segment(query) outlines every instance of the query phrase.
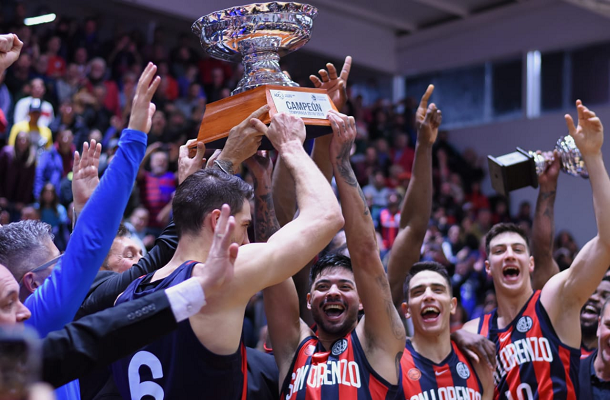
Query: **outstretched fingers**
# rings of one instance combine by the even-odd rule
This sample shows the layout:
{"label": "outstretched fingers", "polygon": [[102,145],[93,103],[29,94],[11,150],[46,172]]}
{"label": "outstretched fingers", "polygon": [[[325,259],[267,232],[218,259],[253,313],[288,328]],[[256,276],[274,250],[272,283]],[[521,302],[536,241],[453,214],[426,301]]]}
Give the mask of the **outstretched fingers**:
{"label": "outstretched fingers", "polygon": [[345,82],[347,82],[350,73],[352,61],[352,57],[350,56],[345,57],[345,61],[340,74],[340,78]]}

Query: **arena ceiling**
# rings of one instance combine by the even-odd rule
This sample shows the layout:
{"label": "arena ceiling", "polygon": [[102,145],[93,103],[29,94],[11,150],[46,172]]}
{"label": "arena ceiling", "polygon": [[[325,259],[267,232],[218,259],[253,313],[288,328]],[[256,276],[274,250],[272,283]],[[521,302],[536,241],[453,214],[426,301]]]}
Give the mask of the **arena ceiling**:
{"label": "arena ceiling", "polygon": [[[395,31],[397,36],[403,36],[423,31],[446,24],[460,21],[469,22],[472,18],[489,13],[498,13],[523,6],[525,10],[529,4],[542,2],[540,0],[307,0],[310,4],[327,9],[331,9],[357,19],[384,26]],[[588,9],[593,12],[610,17],[610,0],[555,0],[554,2],[564,2]]]}

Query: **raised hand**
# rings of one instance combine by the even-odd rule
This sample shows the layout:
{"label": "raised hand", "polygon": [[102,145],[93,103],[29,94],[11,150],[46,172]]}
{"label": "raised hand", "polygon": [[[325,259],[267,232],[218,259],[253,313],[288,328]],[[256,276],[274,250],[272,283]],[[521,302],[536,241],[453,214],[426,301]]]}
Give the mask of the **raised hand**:
{"label": "raised hand", "polygon": [[591,111],[582,104],[581,100],[576,101],[578,117],[578,126],[575,126],[573,119],[569,114],[564,115],[568,129],[583,157],[601,154],[601,149],[603,142],[603,126],[600,120],[593,111]]}
{"label": "raised hand", "polygon": [[265,105],[254,112],[238,125],[232,128],[222,151],[218,157],[218,161],[222,163],[223,168],[228,172],[232,173],[234,167],[238,165],[251,156],[256,153],[267,130],[267,126],[262,123],[261,119],[269,110],[269,106]]}
{"label": "raised hand", "polygon": [[198,170],[202,169],[205,164],[206,160],[204,157],[205,150],[205,146],[203,142],[197,142],[197,150],[194,157],[189,157],[189,146],[197,140],[195,139],[191,139],[184,145],[180,146],[178,164],[178,179],[180,184],[189,176],[196,172]]}
{"label": "raised hand", "polygon": [[336,67],[331,63],[327,63],[326,66],[327,70],[322,69],[318,71],[320,78],[314,75],[310,75],[310,79],[316,88],[326,89],[331,99],[339,111],[341,111],[347,100],[346,86],[351,68],[352,59],[351,56],[347,56],[344,63],[343,67],[339,76],[338,77]]}
{"label": "raised hand", "polygon": [[415,116],[416,127],[418,134],[418,142],[426,144],[433,144],[437,138],[438,130],[442,120],[442,116],[441,112],[433,102],[428,106],[428,101],[434,90],[434,85],[429,85],[421,100]]}
{"label": "raised hand", "polygon": [[4,34],[0,36],[0,74],[17,60],[20,54],[20,52],[23,46],[23,42],[14,34]]}
{"label": "raised hand", "polygon": [[538,178],[540,186],[543,187],[549,186],[556,187],[559,174],[561,167],[560,157],[558,151],[554,150],[553,152],[536,152],[542,154],[547,161],[546,169],[544,171]]}
{"label": "raised hand", "polygon": [[230,207],[225,203],[221,209],[221,213],[216,225],[213,241],[205,265],[197,264],[193,270],[192,275],[199,279],[207,299],[211,299],[214,295],[222,290],[222,286],[230,281],[234,274],[234,265],[238,252],[238,244],[233,242],[233,235],[235,227],[235,220],[233,216],[230,216]]}
{"label": "raised hand", "polygon": [[271,181],[271,176],[273,169],[273,164],[267,150],[261,150],[249,158],[245,160],[245,164],[252,173],[256,181],[261,177],[262,177],[266,174]]}
{"label": "raised hand", "polygon": [[80,213],[96,188],[100,181],[98,173],[99,164],[102,147],[99,143],[92,139],[90,143],[85,142],[83,145],[82,157],[77,150],[74,154],[72,185],[74,207],[77,214]]}
{"label": "raised hand", "polygon": [[306,132],[304,123],[302,119],[298,117],[285,113],[279,113],[274,115],[266,134],[276,150],[280,151],[283,146],[287,144],[297,144],[301,147],[306,137]]}
{"label": "raised hand", "polygon": [[333,134],[330,146],[330,153],[331,161],[333,164],[349,162],[350,152],[357,134],[355,122],[354,118],[331,110],[328,114],[328,119],[330,120]]}
{"label": "raised hand", "polygon": [[132,104],[128,128],[141,131],[147,134],[150,130],[152,121],[152,117],[156,110],[156,106],[151,102],[152,98],[158,87],[161,81],[160,77],[155,75],[157,68],[153,63],[148,63],[138,82],[135,95]]}

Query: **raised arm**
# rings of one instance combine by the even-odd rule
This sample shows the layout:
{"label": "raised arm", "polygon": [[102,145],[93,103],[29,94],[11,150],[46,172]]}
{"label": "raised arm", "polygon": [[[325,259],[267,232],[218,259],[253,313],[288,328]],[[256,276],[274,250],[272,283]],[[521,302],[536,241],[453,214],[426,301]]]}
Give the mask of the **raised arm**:
{"label": "raised arm", "polygon": [[60,328],[73,319],[93,280],[111,246],[127,203],[146,144],[146,133],[150,129],[151,119],[156,107],[150,102],[161,78],[155,78],[156,66],[149,64],[140,78],[130,121],[129,128],[124,131],[119,142],[119,149],[117,153],[80,216],[81,222],[77,224],[70,240],[64,256],[45,281],[25,302],[26,306],[32,310],[32,318],[27,322],[35,327],[41,336],[45,336],[49,332]]}
{"label": "raised arm", "polygon": [[340,228],[343,223],[338,204],[329,185],[303,148],[302,144],[305,137],[305,128],[302,119],[286,114],[280,113],[275,115],[268,130],[267,135],[282,159],[295,182],[297,201],[299,205],[299,216],[281,228],[264,244],[254,244],[243,246],[240,252],[240,257],[237,262],[235,283],[239,286],[240,295],[248,297],[264,288],[281,282],[291,276],[299,270],[321,250],[322,250]]}
{"label": "raised arm", "polygon": [[432,102],[428,107],[428,101],[434,89],[434,85],[429,85],[421,100],[416,114],[417,140],[412,175],[401,210],[400,230],[393,244],[388,265],[388,277],[392,293],[392,302],[399,311],[404,298],[403,285],[407,275],[412,265],[419,261],[421,248],[431,214],[432,194],[432,148],[437,136],[442,117],[441,113]]}
{"label": "raised arm", "polygon": [[578,348],[580,344],[581,336],[580,330],[573,327],[578,323],[581,308],[602,279],[610,263],[610,188],[610,180],[604,165],[601,149],[603,141],[603,127],[599,118],[579,101],[576,102],[578,113],[578,124],[576,128],[571,117],[566,115],[566,119],[569,131],[580,151],[587,167],[593,195],[593,202],[598,234],[584,246],[578,254],[571,267],[551,278],[542,290],[541,300],[560,339],[567,345]]}
{"label": "raised arm", "polygon": [[345,221],[345,231],[348,249],[350,254],[355,281],[359,296],[365,312],[365,316],[358,325],[357,332],[369,361],[375,371],[390,382],[396,383],[400,357],[404,349],[405,339],[405,332],[396,309],[392,303],[389,285],[379,255],[373,223],[363,194],[350,163],[350,150],[356,136],[355,119],[333,111],[328,114],[333,128],[333,138],[330,149],[330,153]]}
{"label": "raised arm", "polygon": [[[338,74],[335,66],[331,63],[326,64],[327,70],[323,69],[319,69],[319,77],[311,74],[310,79],[316,88],[326,89],[337,110],[342,111],[347,101],[347,96],[346,87],[351,67],[352,60],[351,56],[347,56],[340,74]],[[333,173],[333,169],[330,160],[329,151],[332,135],[326,135],[315,139],[312,158],[330,183]]]}
{"label": "raised arm", "polygon": [[553,257],[553,241],[555,232],[554,213],[554,206],[556,197],[557,183],[560,167],[560,160],[559,155],[556,150],[552,155],[553,161],[539,178],[540,187],[535,211],[532,234],[532,252],[535,262],[535,267],[532,278],[532,286],[534,290],[538,290],[542,289],[548,280],[559,272],[559,268]]}

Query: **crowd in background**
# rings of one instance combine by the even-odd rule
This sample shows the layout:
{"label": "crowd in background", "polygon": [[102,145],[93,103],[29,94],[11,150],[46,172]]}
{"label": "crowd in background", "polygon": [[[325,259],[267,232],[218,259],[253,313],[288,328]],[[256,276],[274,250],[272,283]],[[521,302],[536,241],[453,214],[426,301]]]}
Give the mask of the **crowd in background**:
{"label": "crowd in background", "polygon": [[[101,21],[96,18],[76,19],[60,18],[52,24],[30,27],[21,24],[25,14],[25,3],[17,3],[13,12],[16,17],[4,22],[1,32],[15,32],[24,43],[20,58],[0,79],[0,224],[25,219],[39,219],[52,225],[57,247],[63,251],[69,239],[73,220],[72,210],[71,175],[74,152],[91,138],[102,144],[100,174],[112,158],[121,131],[126,125],[138,77],[147,61],[156,62],[162,81],[153,100],[157,108],[148,137],[148,150],[125,214],[125,224],[145,251],[153,246],[155,238],[170,220],[172,196],[177,184],[178,147],[196,136],[207,104],[229,96],[241,74],[241,67],[206,57],[200,48],[194,46],[190,32],[180,36],[173,47],[166,46],[163,28],[157,28],[149,41],[139,29],[104,37],[100,32]],[[499,222],[514,221],[530,232],[533,218],[531,204],[520,204],[518,215],[510,215],[507,200],[497,196],[491,197],[481,191],[481,182],[485,178],[484,159],[471,148],[461,152],[452,145],[447,132],[440,132],[433,152],[434,194],[432,217],[421,252],[423,259],[438,261],[451,271],[455,293],[460,299],[461,307],[455,318],[455,327],[492,309],[496,304],[491,281],[484,272],[485,248],[482,238],[492,225]],[[344,112],[356,118],[359,135],[353,150],[352,162],[378,231],[378,242],[383,258],[387,259],[399,227],[400,206],[411,176],[416,136],[414,118],[418,101],[410,97],[396,104],[375,96],[375,89],[350,82],[348,103]],[[568,232],[560,232],[555,241],[555,257],[562,269],[569,266],[579,248]],[[262,305],[254,303],[248,310],[253,329],[250,337],[256,340],[257,330],[265,321],[260,315]],[[241,176],[249,180],[245,169]],[[299,71],[308,74],[316,71]]]}

